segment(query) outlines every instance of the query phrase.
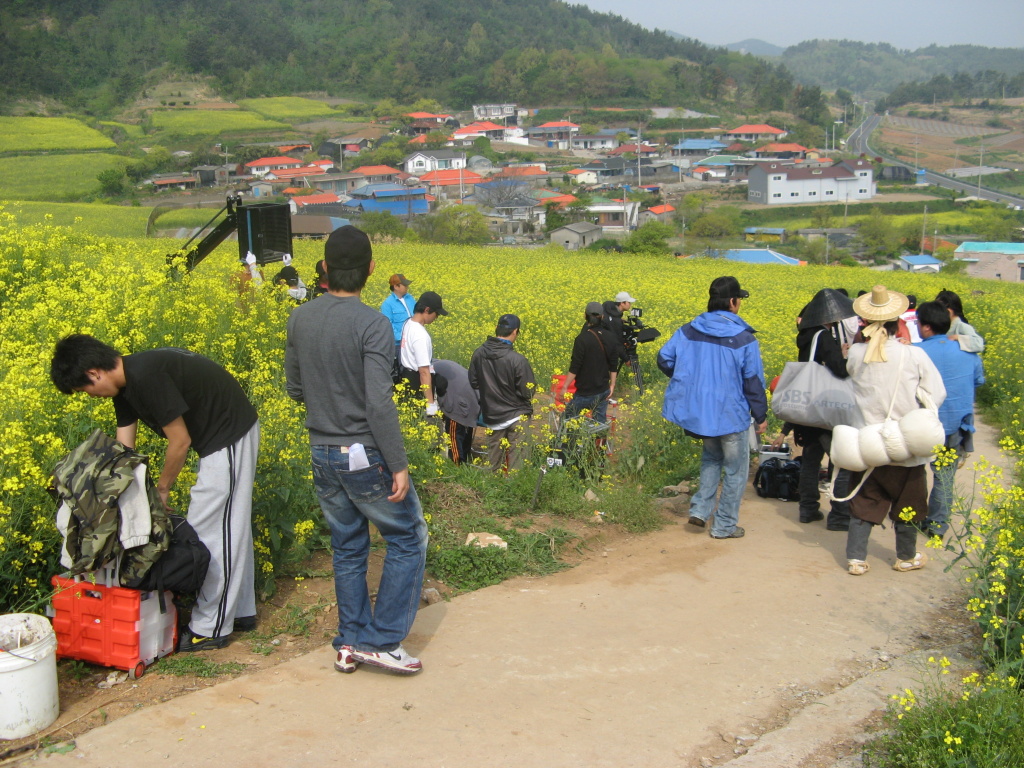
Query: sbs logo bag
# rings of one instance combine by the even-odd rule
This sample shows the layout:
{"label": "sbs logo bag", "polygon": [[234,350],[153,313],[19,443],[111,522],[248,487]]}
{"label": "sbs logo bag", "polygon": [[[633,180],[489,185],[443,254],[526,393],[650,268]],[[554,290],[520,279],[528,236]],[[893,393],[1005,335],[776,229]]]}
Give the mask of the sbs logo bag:
{"label": "sbs logo bag", "polygon": [[808,362],[788,362],[780,376],[772,398],[771,408],[777,417],[788,422],[804,426],[832,429],[840,425],[858,427],[863,425],[863,419],[855,398],[852,382],[848,379],[839,379],[823,364],[814,361],[818,339],[823,330],[814,335]]}

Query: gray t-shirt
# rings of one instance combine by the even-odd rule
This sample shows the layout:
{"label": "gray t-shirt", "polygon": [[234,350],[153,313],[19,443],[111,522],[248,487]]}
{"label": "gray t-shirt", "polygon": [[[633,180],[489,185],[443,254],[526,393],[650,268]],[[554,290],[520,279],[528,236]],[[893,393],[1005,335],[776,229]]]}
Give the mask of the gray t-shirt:
{"label": "gray t-shirt", "polygon": [[358,443],[379,449],[392,473],[406,469],[408,465],[396,407],[392,399],[391,369],[394,357],[394,340],[390,322],[378,311],[362,303],[359,297],[338,297],[328,293],[295,308],[289,316],[285,360],[288,396],[306,404],[306,423],[312,445],[350,445]]}

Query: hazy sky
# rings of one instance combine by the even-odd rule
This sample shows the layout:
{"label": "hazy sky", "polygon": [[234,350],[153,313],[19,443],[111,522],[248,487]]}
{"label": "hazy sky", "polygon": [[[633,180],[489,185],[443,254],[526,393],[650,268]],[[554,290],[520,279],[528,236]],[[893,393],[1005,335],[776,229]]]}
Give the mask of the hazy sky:
{"label": "hazy sky", "polygon": [[831,3],[820,0],[730,0],[723,2],[702,0],[568,0],[604,12],[611,12],[646,27],[673,31],[711,45],[725,45],[753,37],[783,47],[811,39],[847,39],[865,42],[887,42],[899,48],[915,49],[934,43],[941,45],[972,44],[994,47],[1024,47],[1024,0],[860,0],[856,2]]}

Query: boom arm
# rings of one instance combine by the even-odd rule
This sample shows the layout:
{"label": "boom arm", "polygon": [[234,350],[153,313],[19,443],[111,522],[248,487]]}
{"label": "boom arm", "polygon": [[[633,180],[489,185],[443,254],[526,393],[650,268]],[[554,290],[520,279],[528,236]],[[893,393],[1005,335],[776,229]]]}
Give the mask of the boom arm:
{"label": "boom arm", "polygon": [[[236,209],[242,205],[241,197],[236,194],[228,196],[224,207],[195,235],[175,254],[168,254],[167,258],[169,263],[184,251],[186,256],[186,271],[190,272],[208,255],[237,229],[238,221]],[[193,249],[187,250],[190,244],[212,224],[226,210],[226,215]]]}

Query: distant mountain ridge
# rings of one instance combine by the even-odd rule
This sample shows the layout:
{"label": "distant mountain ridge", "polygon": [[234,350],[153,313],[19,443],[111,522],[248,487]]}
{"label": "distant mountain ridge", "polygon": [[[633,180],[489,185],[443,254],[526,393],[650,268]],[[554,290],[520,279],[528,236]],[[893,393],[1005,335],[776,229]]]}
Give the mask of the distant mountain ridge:
{"label": "distant mountain ridge", "polygon": [[773,44],[756,38],[751,38],[739,42],[727,44],[725,48],[729,50],[744,53],[749,53],[756,56],[767,57],[776,57],[780,56],[784,53],[785,48]]}
{"label": "distant mountain ridge", "polygon": [[1024,71],[1024,48],[990,48],[973,45],[942,46],[932,45],[912,51],[899,49],[887,43],[867,43],[845,40],[810,40],[785,49],[780,59],[773,60],[783,63],[798,82],[832,90],[840,88],[859,93],[878,95],[889,93],[902,83],[913,81],[925,81],[937,75],[972,74],[989,70],[1006,75],[1015,75]]}

